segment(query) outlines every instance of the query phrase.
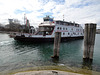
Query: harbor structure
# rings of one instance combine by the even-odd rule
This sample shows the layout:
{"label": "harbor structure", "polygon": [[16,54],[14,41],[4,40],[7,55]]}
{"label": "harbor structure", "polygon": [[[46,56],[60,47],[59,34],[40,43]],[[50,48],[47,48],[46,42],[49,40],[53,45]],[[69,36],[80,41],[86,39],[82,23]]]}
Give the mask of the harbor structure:
{"label": "harbor structure", "polygon": [[61,36],[61,32],[55,32],[54,45],[53,55],[52,58],[59,58],[59,54],[60,46]]}
{"label": "harbor structure", "polygon": [[93,59],[94,48],[95,40],[96,28],[96,24],[92,23],[87,23],[85,24],[84,37],[84,46],[83,59],[87,61],[89,60],[90,61],[94,60]]}

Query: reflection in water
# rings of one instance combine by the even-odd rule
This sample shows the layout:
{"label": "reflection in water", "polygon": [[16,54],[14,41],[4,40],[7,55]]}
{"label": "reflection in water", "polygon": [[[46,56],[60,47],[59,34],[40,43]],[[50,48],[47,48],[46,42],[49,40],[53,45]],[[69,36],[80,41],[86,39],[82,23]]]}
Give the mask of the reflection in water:
{"label": "reflection in water", "polygon": [[52,58],[52,62],[56,64],[56,66],[59,62],[59,58]]}
{"label": "reflection in water", "polygon": [[93,60],[91,59],[83,59],[82,69],[83,67],[83,69],[87,69],[92,70],[92,68]]}

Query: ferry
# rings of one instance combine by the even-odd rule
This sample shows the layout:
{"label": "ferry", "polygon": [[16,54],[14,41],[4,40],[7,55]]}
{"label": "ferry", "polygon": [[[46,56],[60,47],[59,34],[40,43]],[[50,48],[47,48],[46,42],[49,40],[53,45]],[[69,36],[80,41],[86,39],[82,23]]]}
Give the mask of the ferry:
{"label": "ferry", "polygon": [[77,23],[73,22],[74,23],[70,22],[67,22],[63,20],[64,21],[60,20],[54,20],[54,18],[50,18],[50,16],[47,16],[43,18],[43,22],[39,24],[39,30],[34,34],[28,34],[30,33],[26,34],[27,33],[23,34],[25,33],[15,34],[17,35],[13,38],[18,41],[31,42],[35,43],[40,42],[44,42],[42,43],[47,42],[53,42],[54,41],[55,33],[56,32],[61,32],[61,42],[71,40],[79,39],[83,39],[84,35],[83,29],[81,25]]}

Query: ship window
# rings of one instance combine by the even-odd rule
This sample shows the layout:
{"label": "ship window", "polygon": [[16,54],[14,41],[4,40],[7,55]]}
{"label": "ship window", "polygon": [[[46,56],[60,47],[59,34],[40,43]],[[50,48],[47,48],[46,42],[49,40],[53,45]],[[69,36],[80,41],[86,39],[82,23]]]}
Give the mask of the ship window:
{"label": "ship window", "polygon": [[65,33],[62,34],[65,35]]}
{"label": "ship window", "polygon": [[74,35],[77,35],[75,34],[77,33],[73,32]]}
{"label": "ship window", "polygon": [[59,29],[59,28],[60,27],[56,28]]}
{"label": "ship window", "polygon": [[70,33],[67,34],[70,35]]}
{"label": "ship window", "polygon": [[44,21],[49,21],[49,19],[44,19]]}

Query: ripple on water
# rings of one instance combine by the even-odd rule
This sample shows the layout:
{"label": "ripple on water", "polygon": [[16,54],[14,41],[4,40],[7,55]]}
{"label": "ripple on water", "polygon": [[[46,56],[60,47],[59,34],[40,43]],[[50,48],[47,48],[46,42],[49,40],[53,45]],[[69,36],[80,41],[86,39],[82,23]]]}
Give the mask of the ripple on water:
{"label": "ripple on water", "polygon": [[11,44],[12,44],[13,40],[9,40],[7,41],[0,41],[0,46],[5,46]]}
{"label": "ripple on water", "polygon": [[[83,40],[78,40],[69,42],[61,43],[60,46],[61,46],[60,49],[60,55],[59,60],[54,61],[50,58],[53,54],[53,43],[46,43],[40,44],[24,43],[18,42],[4,35],[1,35],[6,37],[6,39],[5,41],[2,37],[3,40],[0,40],[0,71],[5,70],[3,71],[7,70],[11,69],[11,70],[20,68],[29,67],[40,66],[53,65],[66,66],[66,65],[70,66],[74,67],[72,66],[78,67],[76,66],[82,67],[82,60],[83,44]],[[94,70],[100,69],[100,68],[98,68],[100,65],[100,59],[99,61],[100,54],[99,45],[100,39],[98,42],[97,38],[98,40],[100,36],[98,37],[97,35],[96,43],[97,41],[95,48],[96,46],[95,50],[96,52],[94,54],[94,59],[93,66],[92,64]]]}

